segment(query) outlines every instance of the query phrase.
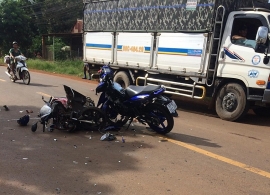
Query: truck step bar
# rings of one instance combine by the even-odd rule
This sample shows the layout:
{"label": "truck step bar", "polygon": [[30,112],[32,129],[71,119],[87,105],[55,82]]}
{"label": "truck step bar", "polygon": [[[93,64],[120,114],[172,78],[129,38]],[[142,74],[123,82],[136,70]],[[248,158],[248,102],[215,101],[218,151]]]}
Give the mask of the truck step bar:
{"label": "truck step bar", "polygon": [[[216,14],[214,27],[210,45],[211,45],[209,61],[207,70],[207,74],[206,85],[209,87],[213,86],[215,80],[218,64],[218,55],[220,50],[220,46],[222,37],[223,29],[223,23],[225,15],[225,7],[223,6],[219,6],[216,11]],[[215,48],[217,49],[212,49]]]}
{"label": "truck step bar", "polygon": [[[182,96],[197,99],[202,99],[204,98],[206,94],[206,90],[204,86],[196,85],[196,83],[190,84],[175,82],[164,80],[160,79],[148,78],[148,74],[146,74],[145,77],[137,77],[136,81],[136,85],[138,86],[139,80],[143,80],[145,86],[148,85],[159,85],[156,83],[160,83],[164,85],[166,89],[165,93],[170,94]],[[195,89],[200,89],[201,91],[201,95],[199,96],[195,95]],[[169,86],[170,85],[179,86],[179,88],[177,88]]]}

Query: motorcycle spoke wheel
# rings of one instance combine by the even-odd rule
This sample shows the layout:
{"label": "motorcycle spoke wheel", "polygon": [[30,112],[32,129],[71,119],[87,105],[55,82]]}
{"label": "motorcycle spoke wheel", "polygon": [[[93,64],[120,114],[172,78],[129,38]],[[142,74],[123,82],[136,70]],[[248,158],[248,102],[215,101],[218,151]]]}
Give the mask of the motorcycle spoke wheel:
{"label": "motorcycle spoke wheel", "polygon": [[109,121],[110,125],[114,125],[118,127],[121,127],[125,125],[128,121],[130,117],[121,115],[117,113],[117,112],[113,107],[109,106],[108,105],[104,111],[105,112],[108,119],[108,123]]}
{"label": "motorcycle spoke wheel", "polygon": [[24,70],[22,73],[22,77],[24,84],[29,85],[30,81],[30,73],[28,71]]}
{"label": "motorcycle spoke wheel", "polygon": [[122,127],[123,126],[128,122],[129,118],[130,117],[119,115],[114,119],[110,119],[111,123],[116,126],[118,127]]}
{"label": "motorcycle spoke wheel", "polygon": [[86,108],[82,113],[82,117],[83,121],[85,121],[83,126],[88,130],[98,130],[101,132],[105,127],[107,122],[107,118],[105,114],[101,109],[94,107],[88,107],[90,108]]}
{"label": "motorcycle spoke wheel", "polygon": [[172,129],[174,125],[174,120],[171,114],[160,105],[156,104],[150,104],[147,108],[146,120],[150,128],[160,134],[165,134],[169,133]]}

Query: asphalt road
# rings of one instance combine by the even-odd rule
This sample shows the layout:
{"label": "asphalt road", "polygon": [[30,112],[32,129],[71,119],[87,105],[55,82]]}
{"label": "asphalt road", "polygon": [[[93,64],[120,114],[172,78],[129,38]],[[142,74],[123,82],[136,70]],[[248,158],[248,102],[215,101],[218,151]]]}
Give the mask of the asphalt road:
{"label": "asphalt road", "polygon": [[[178,101],[179,117],[175,119],[174,129],[166,136],[162,136],[150,131],[144,126],[136,123],[128,130],[123,129],[119,132],[112,132],[117,136],[118,141],[100,141],[101,133],[93,131],[78,131],[74,133],[68,133],[57,130],[43,133],[41,125],[34,134],[30,129],[31,125],[35,120],[42,105],[41,95],[64,96],[63,83],[98,101],[94,91],[96,84],[78,79],[73,79],[38,73],[31,71],[32,80],[29,86],[24,85],[21,80],[13,84],[4,73],[6,67],[0,67],[0,194],[31,195],[64,194],[68,195],[95,194],[107,195],[168,194],[184,194],[231,195],[235,194],[266,195],[270,194],[270,137],[269,118],[259,118],[251,112],[241,123],[223,121],[202,106],[197,104]],[[25,109],[33,110],[32,118],[27,127],[21,127],[16,123],[16,119],[26,114]],[[2,105],[7,105],[10,110],[5,112]],[[121,141],[123,135],[125,143]]]}

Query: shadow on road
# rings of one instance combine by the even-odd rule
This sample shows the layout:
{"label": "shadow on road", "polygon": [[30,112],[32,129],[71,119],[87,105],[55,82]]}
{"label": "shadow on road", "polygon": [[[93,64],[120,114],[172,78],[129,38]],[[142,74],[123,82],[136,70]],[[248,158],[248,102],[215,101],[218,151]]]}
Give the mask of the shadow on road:
{"label": "shadow on road", "polygon": [[[154,137],[159,137],[161,142],[166,142],[167,140],[161,138],[167,138],[185,143],[189,144],[211,147],[218,148],[223,147],[215,143],[212,143],[211,140],[204,138],[194,136],[183,134],[173,132],[173,131],[165,135],[162,135],[158,134],[149,128],[149,127],[141,125],[136,125],[136,132],[140,135],[146,135]],[[130,136],[132,136],[133,132],[131,128],[130,130],[126,130],[126,133]]]}
{"label": "shadow on road", "polygon": [[142,148],[153,148],[152,145],[143,141],[141,136],[128,138],[128,142],[122,144],[121,135],[117,137],[119,141],[100,141],[101,134],[96,131],[78,131],[74,133],[69,133],[57,130],[50,132],[42,132],[41,125],[35,133],[30,131],[31,125],[37,120],[31,120],[27,127],[22,127],[17,124],[16,119],[26,114],[25,110],[34,110],[30,117],[36,117],[40,108],[36,107],[13,106],[11,105],[8,112],[1,108],[0,115],[0,131],[1,139],[0,146],[1,159],[0,186],[1,184],[0,194],[62,194],[115,194],[115,187],[113,184],[115,180],[115,175],[127,171],[135,171],[139,170],[138,159],[142,154],[141,160],[145,158],[141,152]]}
{"label": "shadow on road", "polygon": [[239,123],[248,124],[258,126],[270,126],[270,120],[269,120],[270,118],[265,116],[258,116],[253,113],[254,112],[250,110],[248,114],[242,119],[237,123]]}
{"label": "shadow on road", "polygon": [[[215,118],[219,118],[214,109],[209,109],[208,106],[208,102],[204,101],[202,101],[194,100],[194,102],[189,99],[190,100],[183,99],[182,101],[179,97],[175,99],[174,99],[178,107],[178,110],[183,111],[190,112],[196,114],[207,116]],[[269,117],[264,117],[255,115],[253,111],[251,110],[250,109],[246,116],[242,119],[235,122],[238,123],[247,124],[261,126],[270,126],[270,122]],[[177,117],[181,119],[181,114],[180,117]]]}
{"label": "shadow on road", "polygon": [[[43,84],[37,83],[33,83],[29,82],[31,83],[27,86],[31,86],[30,87],[32,86],[43,87],[58,87],[60,86],[50,85]],[[25,84],[20,82],[21,83],[17,82],[20,84],[26,85]]]}
{"label": "shadow on road", "polygon": [[212,143],[211,140],[204,138],[188,135],[184,134],[180,134],[172,132],[170,132],[166,137],[171,139],[179,141],[184,143],[196,145],[201,146],[212,147],[216,148],[220,148],[221,146],[215,143]]}

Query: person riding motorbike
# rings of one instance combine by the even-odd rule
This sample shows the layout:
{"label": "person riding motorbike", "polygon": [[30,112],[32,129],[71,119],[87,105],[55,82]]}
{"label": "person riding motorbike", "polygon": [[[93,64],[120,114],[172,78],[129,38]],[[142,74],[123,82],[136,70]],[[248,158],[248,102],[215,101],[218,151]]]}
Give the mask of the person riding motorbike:
{"label": "person riding motorbike", "polygon": [[10,57],[10,66],[12,73],[15,73],[16,67],[16,62],[15,57],[21,55],[23,55],[19,48],[18,44],[15,40],[13,43],[13,49],[12,47],[9,51]]}

